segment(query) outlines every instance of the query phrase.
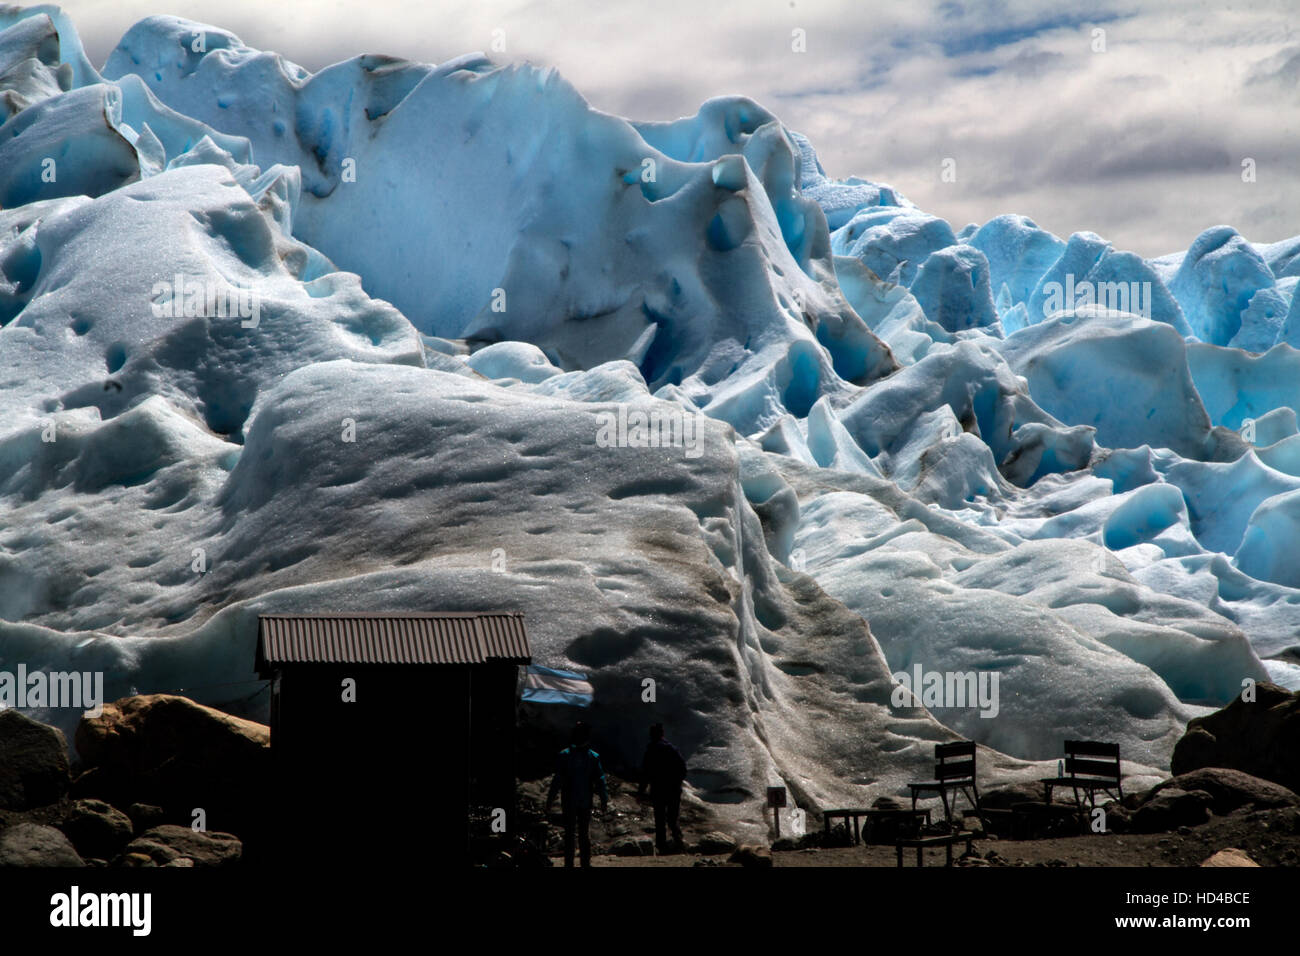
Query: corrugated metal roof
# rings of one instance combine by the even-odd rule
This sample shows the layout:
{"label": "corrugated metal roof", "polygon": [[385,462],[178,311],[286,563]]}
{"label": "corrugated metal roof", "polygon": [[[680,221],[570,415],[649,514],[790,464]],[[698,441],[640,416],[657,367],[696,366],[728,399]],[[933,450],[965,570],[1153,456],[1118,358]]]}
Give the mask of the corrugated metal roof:
{"label": "corrugated metal roof", "polygon": [[260,615],[257,668],[280,663],[473,664],[496,661],[528,663],[532,660],[521,612],[394,612],[374,614],[357,613]]}

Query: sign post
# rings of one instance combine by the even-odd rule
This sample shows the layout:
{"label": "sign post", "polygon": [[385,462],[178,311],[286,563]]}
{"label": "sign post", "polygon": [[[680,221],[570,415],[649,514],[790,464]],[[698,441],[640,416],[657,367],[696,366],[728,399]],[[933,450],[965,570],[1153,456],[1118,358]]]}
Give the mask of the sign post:
{"label": "sign post", "polygon": [[773,809],[775,825],[776,840],[781,839],[780,826],[780,809],[787,807],[787,793],[784,786],[773,786],[767,788],[767,798],[768,806]]}

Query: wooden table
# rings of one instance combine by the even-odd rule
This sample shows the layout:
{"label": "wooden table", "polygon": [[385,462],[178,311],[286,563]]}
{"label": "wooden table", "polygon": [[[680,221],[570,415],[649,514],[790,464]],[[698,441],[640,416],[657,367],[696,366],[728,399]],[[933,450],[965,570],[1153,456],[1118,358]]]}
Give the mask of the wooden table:
{"label": "wooden table", "polygon": [[973,835],[956,833],[904,839],[896,841],[897,863],[898,868],[903,868],[903,848],[908,847],[915,847],[917,854],[917,867],[924,867],[923,850],[928,847],[944,846],[946,850],[946,867],[953,867],[953,855],[952,848],[954,843],[965,842],[966,846],[966,852],[970,854],[972,847]]}
{"label": "wooden table", "polygon": [[824,810],[823,815],[825,839],[825,844],[829,846],[829,840],[833,819],[843,818],[849,845],[861,843],[860,826],[861,819],[870,815],[873,811],[868,808],[841,808]]}

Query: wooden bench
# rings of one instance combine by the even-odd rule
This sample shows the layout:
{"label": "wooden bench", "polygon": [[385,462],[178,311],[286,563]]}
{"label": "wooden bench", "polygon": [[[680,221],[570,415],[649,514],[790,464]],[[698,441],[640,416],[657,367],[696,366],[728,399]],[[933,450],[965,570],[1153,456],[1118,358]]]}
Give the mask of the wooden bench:
{"label": "wooden bench", "polygon": [[946,850],[946,867],[953,867],[953,843],[965,842],[967,855],[972,852],[972,843],[974,836],[970,834],[952,833],[948,834],[921,836],[914,838],[896,840],[897,866],[903,868],[903,849],[915,847],[917,856],[917,867],[924,867],[924,862],[923,852],[925,848],[943,846]]}
{"label": "wooden bench", "polygon": [[913,811],[920,794],[928,792],[938,793],[943,803],[946,821],[951,827],[951,809],[947,793],[952,792],[954,807],[957,792],[964,794],[984,823],[976,782],[976,746],[974,742],[967,741],[936,745],[935,752],[936,763],[935,780],[910,783]]}
{"label": "wooden bench", "polygon": [[1070,787],[1074,793],[1076,807],[1082,814],[1083,804],[1080,795],[1081,791],[1087,795],[1090,808],[1096,808],[1095,793],[1101,791],[1119,799],[1123,798],[1119,744],[1066,740],[1065,745],[1064,774],[1055,778],[1045,778],[1041,780],[1045,788],[1045,803],[1051,804],[1054,787]]}

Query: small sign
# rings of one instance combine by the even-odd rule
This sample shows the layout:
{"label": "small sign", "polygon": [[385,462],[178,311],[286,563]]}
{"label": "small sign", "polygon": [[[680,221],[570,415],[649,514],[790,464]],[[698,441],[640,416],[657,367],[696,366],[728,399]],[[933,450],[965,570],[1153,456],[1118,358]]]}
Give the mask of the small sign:
{"label": "small sign", "polygon": [[768,806],[774,809],[785,808],[787,805],[787,792],[785,787],[769,787],[767,790]]}

